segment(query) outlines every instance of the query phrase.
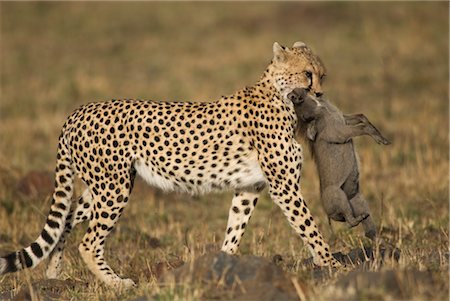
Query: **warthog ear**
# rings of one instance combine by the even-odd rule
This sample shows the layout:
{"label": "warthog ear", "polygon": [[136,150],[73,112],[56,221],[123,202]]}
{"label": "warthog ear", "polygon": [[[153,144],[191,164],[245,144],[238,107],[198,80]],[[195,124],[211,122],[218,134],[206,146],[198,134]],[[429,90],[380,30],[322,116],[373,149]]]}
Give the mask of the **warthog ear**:
{"label": "warthog ear", "polygon": [[298,41],[294,43],[293,48],[298,48],[307,47],[307,46],[304,42]]}
{"label": "warthog ear", "polygon": [[308,124],[306,134],[308,139],[312,140],[310,141],[315,141],[316,136],[317,134],[317,130],[315,122],[315,119]]}
{"label": "warthog ear", "polygon": [[287,50],[277,42],[276,41],[273,45],[273,61],[276,62],[283,62],[286,60],[287,54]]}

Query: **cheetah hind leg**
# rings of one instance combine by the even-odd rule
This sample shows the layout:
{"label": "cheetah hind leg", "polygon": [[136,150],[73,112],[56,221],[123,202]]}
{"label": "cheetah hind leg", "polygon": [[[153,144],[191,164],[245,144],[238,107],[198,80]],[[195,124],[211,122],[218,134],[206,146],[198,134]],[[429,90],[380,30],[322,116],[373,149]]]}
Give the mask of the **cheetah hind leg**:
{"label": "cheetah hind leg", "polygon": [[136,284],[130,279],[123,279],[117,275],[107,263],[104,257],[104,246],[105,240],[114,227],[127,203],[130,192],[130,188],[132,187],[130,177],[122,184],[118,181],[112,178],[108,178],[109,185],[97,195],[93,195],[93,207],[92,216],[86,234],[85,234],[79,247],[80,254],[90,271],[98,278],[106,284],[113,287],[122,288],[128,288]]}
{"label": "cheetah hind leg", "polygon": [[72,230],[76,225],[88,219],[90,219],[91,215],[91,211],[92,197],[89,189],[86,189],[76,202],[76,208],[71,208],[66,223],[65,228],[57,244],[49,256],[49,263],[47,268],[46,273],[47,278],[52,279],[57,279],[60,277],[62,269],[62,261],[63,253],[65,245],[65,241]]}
{"label": "cheetah hind leg", "polygon": [[230,208],[229,213],[226,232],[224,241],[221,250],[229,254],[234,254],[237,252],[240,242],[250,218],[253,211],[256,205],[259,196],[259,192],[248,192],[242,191],[240,192],[236,192],[232,200],[232,204]]}

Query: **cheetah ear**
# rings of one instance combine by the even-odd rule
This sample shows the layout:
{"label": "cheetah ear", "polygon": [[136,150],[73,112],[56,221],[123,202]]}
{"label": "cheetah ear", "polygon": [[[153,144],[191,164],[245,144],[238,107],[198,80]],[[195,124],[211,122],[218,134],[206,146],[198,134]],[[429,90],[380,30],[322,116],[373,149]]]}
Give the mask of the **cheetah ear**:
{"label": "cheetah ear", "polygon": [[286,60],[287,52],[284,48],[285,47],[281,46],[278,42],[275,42],[273,45],[273,61],[276,62],[283,62]]}
{"label": "cheetah ear", "polygon": [[304,42],[298,41],[294,43],[293,48],[300,48],[307,47],[307,46]]}

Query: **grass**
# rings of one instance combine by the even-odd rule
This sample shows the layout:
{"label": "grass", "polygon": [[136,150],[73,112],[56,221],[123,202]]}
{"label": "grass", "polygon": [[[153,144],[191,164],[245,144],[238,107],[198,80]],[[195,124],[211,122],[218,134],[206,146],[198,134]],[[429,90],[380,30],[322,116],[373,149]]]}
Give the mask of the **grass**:
{"label": "grass", "polygon": [[[414,269],[431,272],[436,281],[424,289],[405,280],[403,288],[411,293],[404,298],[417,300],[448,299],[449,147],[449,119],[448,2],[390,2],[214,3],[163,3],[159,2],[109,3],[87,3],[1,2],[0,71],[0,250],[2,254],[30,243],[40,231],[49,207],[49,197],[27,197],[17,193],[16,182],[30,170],[53,170],[59,131],[67,115],[80,105],[89,101],[123,97],[174,100],[212,100],[256,82],[271,58],[271,44],[276,41],[289,46],[298,40],[306,41],[321,56],[328,70],[325,94],[346,113],[364,112],[394,143],[382,148],[368,138],[360,138],[356,142],[360,158],[362,191],[369,200],[375,219],[385,239],[402,250],[401,261],[382,267],[373,267],[373,271]],[[69,239],[63,275],[82,284],[63,292],[64,299],[79,300],[125,299],[145,294],[160,300],[197,300],[208,293],[202,286],[159,287],[151,277],[150,269],[155,263],[176,258],[189,260],[222,243],[231,193],[193,197],[174,194],[164,195],[138,182],[130,204],[107,245],[107,257],[116,271],[141,282],[135,291],[117,292],[100,285],[86,269],[76,249],[86,227],[81,225]],[[309,256],[307,250],[289,227],[278,208],[266,196],[259,203],[241,245],[241,253],[269,257],[279,254],[294,263]],[[324,236],[331,237],[325,214],[320,204],[317,175],[312,161],[307,155],[303,175],[303,192]],[[304,282],[315,299],[330,299],[336,291],[335,279],[320,283],[295,266],[285,268]],[[44,264],[34,270],[0,277],[0,291],[19,288],[23,283],[43,278]],[[343,252],[360,245],[361,229],[350,230],[336,224],[337,236],[332,248]],[[389,291],[381,289],[377,291],[363,290],[357,295],[363,299],[389,299]],[[148,243],[153,236],[160,240],[162,246],[154,249]]]}

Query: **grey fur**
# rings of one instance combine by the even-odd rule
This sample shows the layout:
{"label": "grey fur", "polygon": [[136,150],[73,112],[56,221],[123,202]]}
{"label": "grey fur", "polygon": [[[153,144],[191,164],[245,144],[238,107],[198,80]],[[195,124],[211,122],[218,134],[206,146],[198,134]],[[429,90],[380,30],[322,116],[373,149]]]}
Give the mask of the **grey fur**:
{"label": "grey fur", "polygon": [[376,229],[371,216],[368,204],[360,192],[359,181],[359,167],[357,155],[353,143],[352,138],[357,136],[370,135],[377,143],[386,145],[391,144],[369,121],[363,114],[345,115],[327,100],[319,100],[307,95],[305,89],[297,89],[288,95],[289,99],[293,101],[299,121],[299,128],[302,135],[307,138],[319,174],[321,195],[322,202],[329,219],[342,222],[347,222],[351,228],[362,222],[367,237],[374,239],[376,235]]}

